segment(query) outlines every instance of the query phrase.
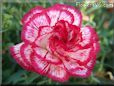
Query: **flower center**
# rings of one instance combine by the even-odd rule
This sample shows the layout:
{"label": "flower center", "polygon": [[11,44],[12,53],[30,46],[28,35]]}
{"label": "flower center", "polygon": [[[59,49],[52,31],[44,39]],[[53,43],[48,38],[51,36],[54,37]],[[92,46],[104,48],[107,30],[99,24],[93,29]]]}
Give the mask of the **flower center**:
{"label": "flower center", "polygon": [[58,37],[58,40],[60,40],[66,43],[67,41],[67,37],[68,33],[67,28],[65,24],[66,22],[62,20],[62,21],[57,22],[55,26],[54,25],[54,29],[53,33],[54,31],[54,35],[57,39]]}
{"label": "flower center", "polygon": [[56,49],[61,48],[65,49],[63,50],[73,49],[71,48],[75,47],[75,45],[79,39],[78,35],[80,31],[79,27],[76,26],[68,23],[67,21],[61,20],[62,21],[58,21],[55,25],[54,27],[53,25],[53,33],[51,37],[50,38],[50,43],[51,47]]}

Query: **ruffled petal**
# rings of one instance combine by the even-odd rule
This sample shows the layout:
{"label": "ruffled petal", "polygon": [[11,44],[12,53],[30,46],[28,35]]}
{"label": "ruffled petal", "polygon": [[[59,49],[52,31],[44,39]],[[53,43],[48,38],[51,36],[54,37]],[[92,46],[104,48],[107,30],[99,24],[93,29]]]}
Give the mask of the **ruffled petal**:
{"label": "ruffled petal", "polygon": [[94,54],[93,49],[93,47],[89,47],[91,48],[77,50],[76,52],[69,52],[68,55],[69,57],[78,61],[78,63],[82,64],[86,64],[91,58]]}
{"label": "ruffled petal", "polygon": [[35,41],[35,45],[39,46],[43,48],[46,48],[47,46],[47,44],[51,35],[52,34],[48,34],[41,36],[36,39]]}
{"label": "ruffled petal", "polygon": [[39,6],[37,6],[33,8],[23,16],[22,21],[21,19],[22,24],[26,24],[35,14],[40,13],[44,10],[44,8]]}
{"label": "ruffled petal", "polygon": [[99,42],[94,42],[96,43],[93,43],[95,53],[97,54],[100,50],[100,46]]}
{"label": "ruffled petal", "polygon": [[24,43],[23,42],[21,43],[11,47],[10,50],[11,53],[13,57],[20,66],[25,69],[31,71],[32,70],[31,66],[26,63],[23,58],[20,52],[20,50],[22,46]]}
{"label": "ruffled petal", "polygon": [[93,44],[94,49],[94,53],[97,55],[97,54],[100,50],[100,47],[99,38],[96,32],[92,26],[85,26],[87,27],[91,30],[92,38],[91,36],[91,41]]}
{"label": "ruffled petal", "polygon": [[39,28],[38,37],[51,33],[53,30],[50,26],[43,26]]}
{"label": "ruffled petal", "polygon": [[31,59],[32,65],[37,73],[44,75],[47,74],[48,70],[49,70],[49,66],[50,66],[48,62],[42,60],[40,54],[39,56],[35,54],[33,54]]}
{"label": "ruffled petal", "polygon": [[69,72],[71,72],[75,70],[79,65],[76,60],[74,60],[70,58],[71,59],[67,58],[67,60],[65,59],[62,60],[65,67],[68,71]]}
{"label": "ruffled petal", "polygon": [[61,9],[57,8],[59,7],[53,6],[47,9],[47,13],[48,15],[51,20],[51,24],[49,25],[53,26],[58,22],[56,21],[63,20],[70,22],[68,23],[73,23],[74,22],[74,18],[73,14],[66,10]]}
{"label": "ruffled petal", "polygon": [[63,10],[60,12],[60,15],[58,19],[59,20],[63,20],[69,22],[71,25],[74,21],[74,17],[69,11]]}
{"label": "ruffled petal", "polygon": [[87,67],[89,71],[92,71],[96,62],[96,55],[92,57],[90,61],[86,64],[86,68]]}
{"label": "ruffled petal", "polygon": [[84,65],[79,65],[78,63],[77,68],[74,69],[76,70],[70,71],[70,73],[73,77],[74,76],[85,77],[89,77],[93,69],[96,62],[96,56],[93,56],[90,61],[86,64]]}
{"label": "ruffled petal", "polygon": [[58,65],[54,65],[52,64],[51,63],[50,68],[48,72],[48,75],[47,76],[52,79],[60,82],[64,82],[68,80],[69,76],[69,75],[63,66]]}
{"label": "ruffled petal", "polygon": [[21,37],[22,40],[27,43],[33,43],[37,37],[38,35],[38,30],[35,29],[27,25],[25,25],[22,30]]}
{"label": "ruffled petal", "polygon": [[35,41],[34,43],[38,46],[43,47],[41,48],[46,48],[47,46],[47,44],[49,40],[48,40],[51,35],[52,35],[51,31],[52,33],[52,28],[47,26],[43,26],[45,27],[40,27],[39,30],[38,37]]}
{"label": "ruffled petal", "polygon": [[[96,62],[96,55],[93,55],[89,61],[87,63],[82,65],[81,63],[81,65],[77,62],[73,65],[75,66],[72,71],[68,70],[68,71],[72,76],[85,77],[89,77],[93,69]],[[71,58],[69,62],[72,62],[72,60]],[[69,61],[65,61],[67,62],[67,65],[69,65],[68,62]],[[65,67],[68,69],[68,68],[66,65]],[[93,50],[93,52],[94,52],[94,51]]]}
{"label": "ruffled petal", "polygon": [[23,25],[26,26],[28,26],[34,29],[39,30],[39,27],[44,26],[50,26],[50,19],[48,15],[47,15],[45,11],[43,11],[43,12],[39,14],[39,13],[34,15],[27,24]]}
{"label": "ruffled petal", "polygon": [[[21,37],[23,41],[29,43],[33,43],[38,36],[39,31],[39,27],[45,26],[46,24],[47,28],[49,26],[50,22],[48,19],[48,17],[44,14],[40,15],[42,14],[35,14],[33,18],[32,18],[30,22],[29,22],[25,25],[24,26],[22,32]],[[44,31],[45,30],[47,29],[43,29],[44,30],[42,31],[39,32],[42,33],[40,32],[44,33],[45,32],[46,34],[46,31]],[[49,27],[48,29],[47,32],[48,30],[49,32]],[[41,29],[40,28],[40,30],[41,30]],[[47,26],[47,25],[48,25],[48,26]]]}
{"label": "ruffled petal", "polygon": [[45,60],[53,64],[60,64],[61,62],[59,58],[55,56],[50,53],[48,53],[45,58]]}
{"label": "ruffled petal", "polygon": [[50,19],[48,15],[47,15],[45,11],[39,14],[36,14],[34,15],[29,23],[30,26],[32,26],[32,25],[37,27],[37,29],[41,26],[49,26],[50,24]]}
{"label": "ruffled petal", "polygon": [[82,39],[79,43],[79,45],[81,45],[83,47],[87,48],[87,47],[92,45],[93,43],[98,42],[98,37],[94,29],[90,26],[85,26],[87,27],[80,28],[80,32],[82,33]]}
{"label": "ruffled petal", "polygon": [[91,73],[91,70],[87,70],[89,69],[84,66],[79,66],[74,70],[76,71],[72,71],[71,74],[72,76],[85,77],[89,77]]}
{"label": "ruffled petal", "polygon": [[28,44],[24,43],[21,48],[20,51],[21,55],[23,58],[24,62],[30,66],[31,66],[32,70],[33,69],[31,63],[31,58],[33,51],[32,46]]}
{"label": "ruffled petal", "polygon": [[45,49],[39,47],[35,47],[34,49],[34,53],[35,52],[38,57],[39,55],[39,59],[40,58],[44,61],[46,61],[53,64],[60,64],[61,62],[59,58],[53,55],[48,51]]}
{"label": "ruffled petal", "polygon": [[35,46],[34,51],[36,54],[36,55],[40,56],[38,57],[44,59],[48,52],[47,50],[40,47],[36,47]]}
{"label": "ruffled petal", "polygon": [[66,51],[62,49],[59,48],[57,51],[58,55],[61,56],[63,57],[61,58],[70,58],[76,60],[76,62],[82,65],[87,64],[87,62],[91,61],[90,60],[95,54],[94,48],[91,46],[90,47],[85,49],[84,47],[84,49],[80,49],[78,48],[77,50],[73,51]]}
{"label": "ruffled petal", "polygon": [[68,11],[73,14],[74,18],[73,25],[79,26],[80,28],[82,21],[82,15],[80,11],[72,6],[60,4],[55,4],[54,6],[59,9],[67,10]]}
{"label": "ruffled petal", "polygon": [[60,15],[60,10],[52,7],[50,8],[48,8],[47,12],[46,10],[47,14],[51,20],[50,26],[54,26],[57,22]]}

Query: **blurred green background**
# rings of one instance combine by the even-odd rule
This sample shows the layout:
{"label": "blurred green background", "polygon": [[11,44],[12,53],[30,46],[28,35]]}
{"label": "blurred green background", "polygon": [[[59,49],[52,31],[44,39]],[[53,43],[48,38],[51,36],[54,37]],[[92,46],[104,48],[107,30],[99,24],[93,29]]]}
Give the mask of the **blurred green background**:
{"label": "blurred green background", "polygon": [[[9,1],[4,0],[4,2],[2,2],[2,30],[0,31],[0,35],[2,32],[2,84],[33,84],[42,85],[46,84],[49,85],[54,84],[58,85],[65,84],[113,84],[114,86],[114,8],[99,7],[85,7],[77,5],[75,1],[74,3],[74,0],[69,1],[61,0],[42,0],[36,1],[38,0],[33,1],[27,0],[19,0]],[[93,71],[90,77],[86,78],[79,78],[77,77],[73,78],[71,77],[69,81],[66,83],[59,83],[51,80],[46,77],[39,75],[35,73],[24,70],[18,65],[12,57],[9,52],[9,46],[17,44],[21,42],[21,39],[20,34],[22,26],[20,21],[24,14],[30,10],[32,8],[38,5],[45,7],[47,7],[51,6],[56,3],[62,3],[71,5],[79,8],[83,15],[83,26],[86,25],[91,25],[96,28],[95,29],[99,36],[101,48],[101,50],[97,57],[97,61]],[[77,0],[78,2],[85,3],[85,0]],[[102,2],[104,0],[100,1]],[[92,3],[91,0],[90,3]],[[108,0],[110,1],[112,0]]]}

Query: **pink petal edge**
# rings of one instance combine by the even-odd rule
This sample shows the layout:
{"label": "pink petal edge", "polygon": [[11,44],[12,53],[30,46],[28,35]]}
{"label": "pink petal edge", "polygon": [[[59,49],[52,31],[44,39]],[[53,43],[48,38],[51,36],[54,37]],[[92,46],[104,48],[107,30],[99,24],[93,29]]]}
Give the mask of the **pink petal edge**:
{"label": "pink petal edge", "polygon": [[33,54],[32,46],[28,44],[25,43],[21,46],[20,53],[23,58],[23,61],[28,65],[30,66],[31,70],[33,70],[34,73],[34,68],[32,66],[31,62],[32,52]]}
{"label": "pink petal edge", "polygon": [[[21,47],[24,43],[23,42],[21,43],[10,47],[10,52],[13,57],[20,66],[25,69],[29,71],[31,71],[31,67],[27,64],[24,62],[23,58],[20,53],[20,49]],[[16,48],[17,48],[17,49],[16,50]]]}
{"label": "pink petal edge", "polygon": [[81,27],[82,21],[82,15],[80,11],[74,7],[69,5],[61,4],[55,4],[54,6],[57,8],[61,9],[66,10],[73,14],[74,18],[75,18],[73,24],[77,26]]}
{"label": "pink petal edge", "polygon": [[33,16],[38,13],[41,13],[44,9],[44,8],[40,6],[35,6],[37,7],[32,8],[30,11],[25,14],[24,15],[21,21],[23,25],[27,23],[32,17]]}

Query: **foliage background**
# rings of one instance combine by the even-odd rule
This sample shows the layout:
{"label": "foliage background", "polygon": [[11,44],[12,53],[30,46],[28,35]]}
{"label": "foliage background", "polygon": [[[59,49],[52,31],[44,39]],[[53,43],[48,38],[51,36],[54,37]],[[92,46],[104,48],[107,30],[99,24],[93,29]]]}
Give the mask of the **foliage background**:
{"label": "foliage background", "polygon": [[[9,46],[17,44],[21,42],[20,35],[21,30],[22,26],[20,21],[23,15],[27,12],[32,8],[38,5],[45,7],[48,7],[54,4],[55,3],[61,3],[68,4],[74,6],[76,6],[76,2],[71,0],[65,2],[65,0],[41,0],[37,1],[37,0],[34,1],[30,0],[18,0],[10,1],[4,0],[2,3],[2,30],[0,30],[0,34],[2,34],[2,78],[2,84],[33,84],[42,85],[46,84],[49,85],[54,84],[58,85],[65,84],[113,84],[114,86],[114,12],[113,8],[99,7],[83,7],[77,6],[81,11],[83,14],[83,25],[88,25],[88,24],[93,26],[97,32],[99,36],[101,48],[101,50],[98,56],[97,57],[97,62],[95,66],[91,76],[87,78],[77,78],[79,77],[74,78],[70,78],[70,80],[66,83],[59,83],[51,80],[46,77],[39,75],[35,73],[24,70],[18,65],[12,57],[9,52]],[[75,0],[84,4],[85,2],[85,0]],[[103,0],[99,2],[97,3],[99,3],[103,1]],[[92,3],[91,0],[90,3]],[[95,1],[97,0],[93,0]]]}

